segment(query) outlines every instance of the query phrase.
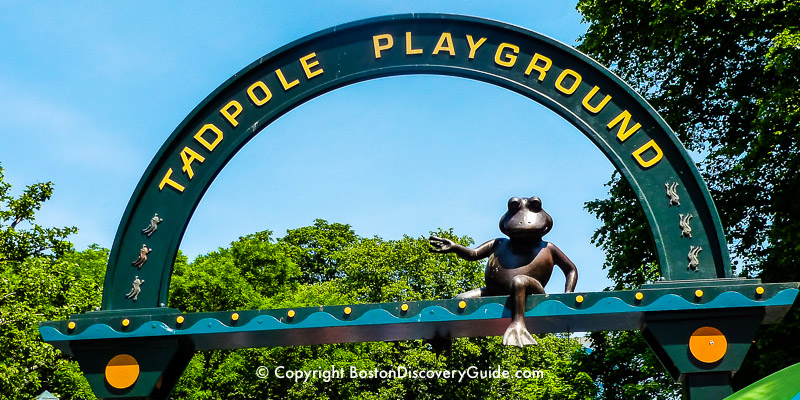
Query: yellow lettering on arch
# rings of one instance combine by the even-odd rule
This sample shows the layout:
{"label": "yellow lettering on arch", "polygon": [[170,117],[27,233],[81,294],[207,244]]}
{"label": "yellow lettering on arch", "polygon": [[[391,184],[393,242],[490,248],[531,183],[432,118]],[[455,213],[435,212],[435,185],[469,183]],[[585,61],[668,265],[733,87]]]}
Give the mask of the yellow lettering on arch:
{"label": "yellow lettering on arch", "polygon": [[418,54],[422,54],[423,52],[422,48],[418,49],[414,49],[412,43],[412,33],[407,31],[405,35],[406,39],[406,54],[409,55]]}
{"label": "yellow lettering on arch", "polygon": [[300,58],[300,62],[303,69],[307,78],[310,79],[323,73],[325,71],[320,67],[316,70],[312,71],[312,68],[319,65],[319,61],[314,58],[317,56],[315,52],[309,54]]}
{"label": "yellow lettering on arch", "polygon": [[594,88],[583,98],[582,104],[590,113],[596,114],[600,112],[607,104],[612,98],[610,95],[606,95],[597,106],[593,106],[589,103],[595,95],[596,95],[600,88],[598,86],[594,86]]}
{"label": "yellow lettering on arch", "polygon": [[434,49],[432,54],[435,55],[442,51],[447,51],[451,56],[455,56],[455,50],[452,39],[451,33],[444,32],[440,37]]}
{"label": "yellow lettering on arch", "polygon": [[[663,157],[663,153],[659,146],[657,145],[655,141],[651,139],[651,140],[643,145],[632,153],[633,157],[639,165],[643,168],[649,168],[657,164]],[[656,154],[648,160],[644,160],[642,155],[649,150],[653,150]]]}
{"label": "yellow lettering on arch", "polygon": [[[495,63],[501,66],[508,67],[513,67],[517,59],[517,55],[520,50],[518,46],[508,43],[501,43],[498,47],[495,56]],[[510,49],[512,53],[504,53],[505,49]],[[505,56],[502,60],[501,55]]]}
{"label": "yellow lettering on arch", "polygon": [[190,180],[193,178],[194,174],[191,164],[195,161],[202,163],[205,161],[205,158],[187,146],[181,151],[180,156],[182,160],[183,164],[183,172],[187,173]]}
{"label": "yellow lettering on arch", "polygon": [[296,79],[288,83],[281,69],[279,67],[275,72],[285,92],[286,91],[287,91],[291,88],[299,84],[299,79]]}
{"label": "yellow lettering on arch", "polygon": [[[209,151],[213,151],[218,144],[223,140],[223,135],[222,131],[213,124],[209,123],[204,125],[194,136],[195,140],[202,145]],[[214,140],[210,143],[203,135],[210,131],[215,134]]]}
{"label": "yellow lettering on arch", "polygon": [[[240,103],[236,100],[232,100],[219,111],[234,128],[238,126],[238,122],[235,118],[241,113],[243,109]],[[234,111],[230,112],[233,107]]]}
{"label": "yellow lettering on arch", "polygon": [[[556,78],[555,86],[557,90],[567,95],[570,95],[576,91],[580,84],[582,80],[581,75],[574,71],[570,69],[564,69],[557,79]],[[568,76],[573,76],[574,80],[573,84],[568,88],[563,86],[563,80]]]}
{"label": "yellow lettering on arch", "polygon": [[637,123],[629,129],[628,128],[632,116],[628,110],[623,110],[619,115],[610,122],[607,126],[608,129],[612,129],[615,125],[620,124],[620,128],[617,133],[617,137],[620,142],[624,142],[626,140],[640,129],[641,125]]}
{"label": "yellow lettering on arch", "polygon": [[[393,47],[393,38],[391,34],[381,34],[373,36],[373,42],[375,58],[377,59],[381,58],[381,53],[383,50],[387,50]],[[383,44],[381,43],[383,40]]]}
{"label": "yellow lettering on arch", "polygon": [[180,193],[181,193],[185,190],[184,186],[179,184],[171,179],[171,176],[173,172],[172,168],[169,168],[159,184],[159,191],[163,190],[164,186],[167,185],[171,187]]}
{"label": "yellow lettering on arch", "polygon": [[[538,81],[543,81],[545,77],[547,72],[552,66],[552,62],[549,58],[538,53],[534,54],[534,55],[525,72],[525,76],[529,76],[533,70],[539,71]],[[541,65],[540,66],[539,61],[541,61],[545,64]]]}
{"label": "yellow lettering on arch", "polygon": [[484,37],[479,39],[476,43],[474,40],[472,36],[470,35],[466,35],[466,36],[470,50],[468,57],[470,59],[474,59],[477,50],[482,44],[486,42],[487,38]]}
{"label": "yellow lettering on arch", "polygon": [[[272,94],[268,87],[262,81],[258,81],[253,84],[247,89],[247,93],[249,98],[253,104],[260,107],[268,102],[272,98]],[[261,89],[263,96],[258,96],[255,91],[257,89]]]}

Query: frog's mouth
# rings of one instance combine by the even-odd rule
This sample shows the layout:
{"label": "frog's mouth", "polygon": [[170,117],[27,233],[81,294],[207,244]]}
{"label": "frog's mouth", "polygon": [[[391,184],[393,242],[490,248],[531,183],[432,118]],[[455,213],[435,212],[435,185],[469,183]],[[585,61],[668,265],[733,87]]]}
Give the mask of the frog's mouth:
{"label": "frog's mouth", "polygon": [[546,228],[541,229],[521,228],[513,227],[509,226],[504,229],[504,233],[508,236],[514,238],[540,238],[547,232]]}
{"label": "frog's mouth", "polygon": [[501,231],[510,237],[517,238],[540,238],[550,230],[550,224],[547,223],[547,218],[537,213],[531,219],[531,215],[515,215],[501,223]]}

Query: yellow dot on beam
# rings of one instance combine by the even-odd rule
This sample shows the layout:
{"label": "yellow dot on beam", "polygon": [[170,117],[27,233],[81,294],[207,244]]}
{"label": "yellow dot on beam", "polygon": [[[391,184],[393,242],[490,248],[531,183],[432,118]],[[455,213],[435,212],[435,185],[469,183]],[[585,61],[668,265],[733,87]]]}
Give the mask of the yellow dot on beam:
{"label": "yellow dot on beam", "polygon": [[642,292],[637,292],[635,295],[635,299],[638,301],[640,301],[642,300],[644,296]]}
{"label": "yellow dot on beam", "polygon": [[704,294],[702,290],[699,289],[695,291],[695,295],[697,298],[701,298],[703,295]]}
{"label": "yellow dot on beam", "polygon": [[464,309],[465,309],[467,305],[465,301],[463,301],[463,300],[459,302],[458,307],[463,310]]}
{"label": "yellow dot on beam", "polygon": [[578,295],[577,297],[576,295],[575,301],[578,303],[582,303],[584,301],[584,297],[582,295]]}
{"label": "yellow dot on beam", "polygon": [[231,316],[232,321],[238,321],[239,318],[239,314],[237,313],[233,313]]}
{"label": "yellow dot on beam", "polygon": [[725,354],[727,350],[727,339],[721,331],[713,327],[705,327],[699,328],[693,332],[689,340],[689,349],[691,354],[698,360],[705,363],[714,363],[720,360]]}
{"label": "yellow dot on beam", "polygon": [[123,327],[127,327],[131,324],[130,323],[129,319],[125,318],[127,319],[123,319],[122,324]]}
{"label": "yellow dot on beam", "polygon": [[408,311],[409,307],[408,304],[405,303],[401,305],[401,310],[404,312]]}
{"label": "yellow dot on beam", "polygon": [[184,323],[185,319],[184,316],[179,316],[176,318],[176,322],[179,324],[180,324]]}
{"label": "yellow dot on beam", "polygon": [[756,288],[756,294],[759,295],[763,295],[765,291],[766,290],[762,287],[760,286]]}
{"label": "yellow dot on beam", "polygon": [[296,314],[297,313],[293,310],[289,310],[287,314],[289,318],[293,318]]}
{"label": "yellow dot on beam", "polygon": [[111,386],[117,389],[125,389],[133,385],[138,378],[140,370],[138,363],[135,358],[127,354],[121,354],[112,358],[108,363],[105,369],[105,379]]}
{"label": "yellow dot on beam", "polygon": [[353,310],[349,307],[345,307],[344,312],[345,315],[350,315],[352,311]]}
{"label": "yellow dot on beam", "polygon": [[70,321],[68,324],[68,329],[71,330],[75,329],[76,325],[77,324],[73,321]]}

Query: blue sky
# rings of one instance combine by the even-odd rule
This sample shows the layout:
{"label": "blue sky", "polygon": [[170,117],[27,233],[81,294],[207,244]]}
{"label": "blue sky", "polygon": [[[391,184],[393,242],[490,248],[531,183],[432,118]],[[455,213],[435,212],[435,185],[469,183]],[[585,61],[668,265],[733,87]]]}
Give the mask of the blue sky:
{"label": "blue sky", "polygon": [[[393,239],[424,235],[440,226],[481,242],[501,235],[496,225],[510,196],[540,196],[556,224],[546,239],[556,243],[579,267],[578,291],[595,291],[610,285],[602,269],[603,253],[589,242],[598,222],[582,208],[583,202],[604,196],[613,166],[579,131],[542,106],[509,91],[475,81],[441,76],[409,76],[382,79],[354,85],[326,94],[294,110],[260,133],[225,168],[200,204],[181,245],[190,257],[225,246],[240,236],[269,228],[279,237],[289,229],[311,224],[316,217],[351,224],[359,235]],[[526,27],[573,46],[586,28],[572,3],[535,1],[424,1],[312,2],[79,2],[3,3],[0,9],[0,162],[16,193],[33,182],[54,181],[55,195],[38,214],[37,222],[47,226],[76,225],[81,231],[71,238],[79,250],[94,242],[109,248],[128,199],[152,157],[181,120],[222,82],[257,58],[289,42],[328,27],[369,17],[410,12],[436,12],[474,15]],[[563,291],[563,275],[556,271],[547,291]]]}

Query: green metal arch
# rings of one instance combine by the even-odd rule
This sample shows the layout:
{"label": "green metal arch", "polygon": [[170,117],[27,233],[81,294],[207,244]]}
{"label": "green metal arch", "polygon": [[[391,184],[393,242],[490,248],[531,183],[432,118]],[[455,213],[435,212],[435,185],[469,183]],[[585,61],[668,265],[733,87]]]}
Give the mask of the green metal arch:
{"label": "green metal arch", "polygon": [[[165,142],[144,173],[125,210],[113,244],[104,285],[103,308],[107,310],[156,307],[166,305],[172,266],[187,225],[202,197],[221,169],[250,139],[283,114],[313,98],[343,86],[380,77],[415,74],[431,74],[457,76],[486,82],[515,92],[539,102],[572,123],[598,147],[630,183],[636,193],[650,224],[664,279],[671,280],[730,278],[730,261],[718,214],[698,170],[670,128],[647,102],[610,71],[574,49],[536,32],[498,22],[472,17],[435,14],[410,14],[369,19],[331,28],[293,42],[257,60],[223,83],[190,113]],[[639,123],[641,128],[623,140],[616,136],[621,124],[609,124],[627,111],[630,118],[628,129]],[[156,212],[163,220],[151,236],[141,233]],[[153,250],[141,267],[132,265],[143,245]],[[130,295],[134,278],[144,281],[136,301]],[[541,56],[534,65],[544,70],[548,59],[551,64],[542,75],[536,68],[525,74],[536,54]],[[680,226],[681,217],[692,214],[690,235]],[[696,268],[689,268],[689,249],[698,248]],[[599,112],[589,111],[607,95],[612,97]],[[673,186],[678,197],[671,200],[665,189]],[[266,98],[265,86],[272,96],[262,105],[255,104]],[[260,81],[264,85],[251,90],[253,98],[247,90]],[[223,108],[236,117],[226,119]],[[375,48],[388,46],[389,36],[394,44],[383,50]],[[633,153],[642,148],[639,161]],[[595,96],[588,96],[595,86],[598,90]],[[230,105],[235,100],[242,110]],[[645,162],[659,160],[651,166]]]}

